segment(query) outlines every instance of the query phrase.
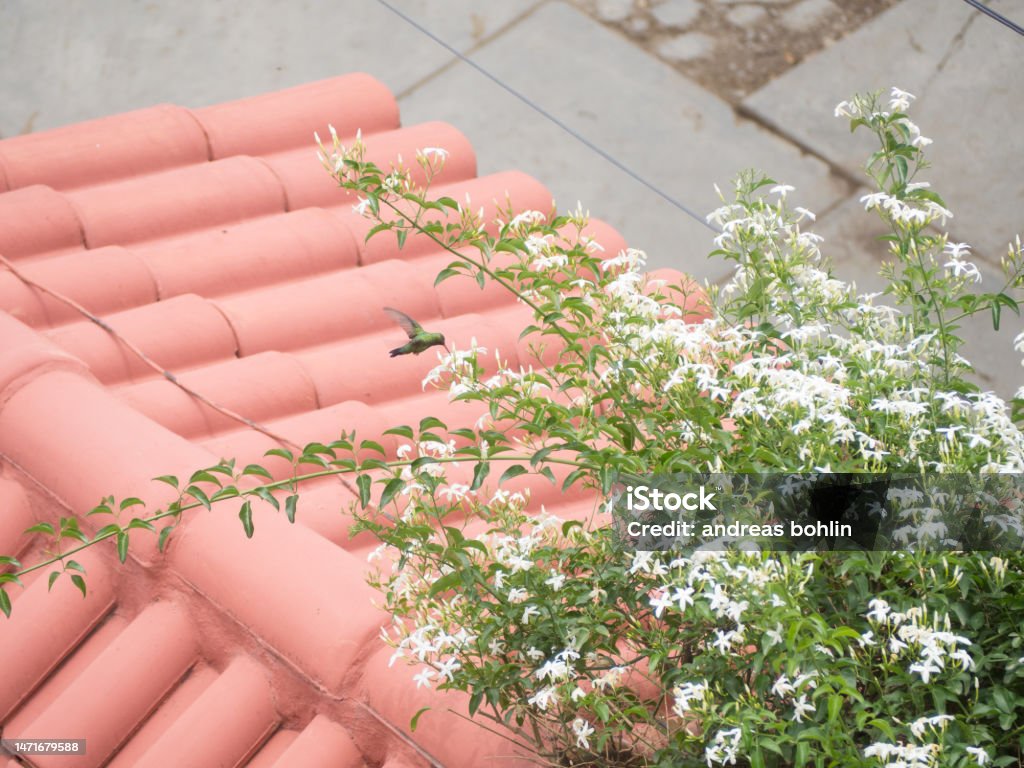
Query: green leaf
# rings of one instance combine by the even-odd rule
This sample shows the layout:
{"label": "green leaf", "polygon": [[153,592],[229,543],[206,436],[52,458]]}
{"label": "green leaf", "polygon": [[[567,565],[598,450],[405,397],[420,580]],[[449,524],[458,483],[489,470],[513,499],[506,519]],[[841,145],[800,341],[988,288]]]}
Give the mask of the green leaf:
{"label": "green leaf", "polygon": [[483,700],[484,694],[485,693],[483,689],[479,689],[474,692],[471,697],[468,706],[469,716],[473,717],[478,709]]}
{"label": "green leaf", "polygon": [[372,440],[363,440],[359,445],[359,449],[362,450],[373,451],[381,455],[385,455],[385,451],[381,444]]}
{"label": "green leaf", "polygon": [[117,538],[117,549],[119,561],[123,564],[126,560],[129,544],[129,538],[126,532],[123,531],[118,533]]}
{"label": "green leaf", "polygon": [[220,489],[211,496],[210,498],[211,504],[224,499],[238,497],[240,493],[238,488],[234,486],[227,486]]}
{"label": "green leaf", "polygon": [[387,482],[383,491],[378,505],[378,509],[385,507],[405,486],[405,481],[401,477],[393,478]]}
{"label": "green leaf", "polygon": [[296,515],[296,507],[299,498],[297,494],[292,494],[286,498],[285,505],[286,516],[290,523],[294,523]]}
{"label": "green leaf", "polygon": [[77,587],[82,594],[84,599],[87,595],[86,584],[84,578],[80,575],[76,574],[71,574],[71,580],[75,587]]}
{"label": "green leaf", "polygon": [[11,566],[16,569],[21,569],[21,564],[19,560],[13,557],[9,556],[0,556],[0,567],[7,566]]}
{"label": "green leaf", "polygon": [[87,542],[88,538],[80,529],[77,518],[70,517],[68,518],[61,518],[60,527],[60,539],[69,538],[83,542]]}
{"label": "green leaf", "polygon": [[413,439],[414,435],[412,428],[404,425],[400,425],[389,429],[383,432],[384,435],[395,435],[407,438],[408,439]]}
{"label": "green leaf", "polygon": [[5,589],[0,588],[0,611],[2,611],[5,616],[9,618],[11,614],[11,601]]}
{"label": "green leaf", "polygon": [[905,184],[908,177],[908,164],[906,158],[900,155],[895,157],[895,162],[899,177],[900,184]]}
{"label": "green leaf", "polygon": [[254,489],[254,494],[275,508],[276,511],[280,511],[280,503],[270,490],[266,486],[262,486]]}
{"label": "green leaf", "polygon": [[130,497],[121,501],[119,505],[119,510],[122,511],[134,506],[145,506],[145,502],[138,498],[134,497]]}
{"label": "green leaf", "polygon": [[202,482],[208,482],[220,485],[220,480],[207,470],[203,469],[204,470],[198,470],[192,474],[188,482],[191,484]]}
{"label": "green leaf", "polygon": [[[382,231],[390,229],[394,226],[394,222],[382,222],[371,228],[364,239],[364,243],[369,241],[373,236]],[[374,206],[371,202],[371,208]]]}
{"label": "green leaf", "polygon": [[209,498],[205,491],[195,485],[191,485],[186,489],[185,493],[191,496],[204,507],[209,511],[211,508],[211,503]]}
{"label": "green leaf", "polygon": [[482,461],[475,466],[470,489],[472,491],[479,489],[489,473],[490,469],[490,462]]}
{"label": "green leaf", "polygon": [[68,560],[66,563],[66,568],[78,571],[79,572],[85,574],[86,572],[85,568],[77,561],[73,560]]}
{"label": "green leaf", "polygon": [[126,527],[128,529],[144,529],[153,532],[156,530],[155,526],[149,521],[139,518],[133,518]]}
{"label": "green leaf", "polygon": [[543,448],[538,451],[531,457],[530,462],[531,466],[535,467],[542,461],[552,452],[561,446],[552,445]]}
{"label": "green leaf", "polygon": [[118,523],[112,523],[98,530],[93,539],[95,541],[107,538],[118,534],[123,529]]}
{"label": "green leaf", "polygon": [[586,475],[586,470],[582,469],[576,469],[569,474],[563,482],[562,489],[564,491],[571,487],[579,478]]}
{"label": "green leaf", "polygon": [[163,552],[169,537],[175,526],[173,524],[164,527],[161,531],[158,538],[158,550]]}
{"label": "green leaf", "polygon": [[398,248],[401,250],[404,246],[408,235],[408,229],[404,228],[400,228],[396,230]]}
{"label": "green leaf", "polygon": [[460,273],[456,270],[449,267],[441,270],[437,276],[434,283],[435,287],[444,281]]}
{"label": "green leaf", "polygon": [[360,507],[365,510],[368,506],[370,502],[371,492],[371,486],[372,480],[369,475],[359,475],[356,480],[360,498]]}
{"label": "green leaf", "polygon": [[268,470],[261,466],[256,464],[249,464],[242,472],[243,476],[251,475],[258,476],[273,480],[273,476]]}
{"label": "green leaf", "polygon": [[419,431],[422,433],[435,428],[446,429],[446,424],[437,418],[429,415],[421,420],[419,426]]}
{"label": "green leaf", "polygon": [[166,484],[170,486],[176,490],[178,490],[179,486],[179,481],[177,477],[170,475],[165,475],[154,478],[154,481],[161,482]]}
{"label": "green leaf", "polygon": [[456,570],[445,575],[436,580],[431,586],[428,592],[428,597],[433,597],[442,592],[444,592],[457,586],[462,581],[462,575],[460,571]]}
{"label": "green leaf", "polygon": [[421,715],[431,708],[428,706],[422,708],[416,712],[410,721],[410,730],[414,733],[416,729]]}
{"label": "green leaf", "polygon": [[504,471],[499,480],[499,485],[503,484],[505,481],[528,473],[528,471],[523,465],[516,464],[509,467]]}
{"label": "green leaf", "polygon": [[243,504],[239,512],[239,517],[243,525],[244,530],[247,537],[251,538],[254,532],[254,528],[253,524],[251,502],[246,500]]}
{"label": "green leaf", "polygon": [[274,448],[265,452],[264,456],[273,456],[282,458],[290,463],[294,463],[294,456],[291,451],[281,448]]}
{"label": "green leaf", "polygon": [[48,591],[52,590],[54,584],[61,575],[61,571],[54,571],[49,574],[48,580]]}
{"label": "green leaf", "polygon": [[32,533],[44,533],[52,536],[56,534],[54,527],[49,523],[39,523],[28,528],[23,532],[27,534]]}

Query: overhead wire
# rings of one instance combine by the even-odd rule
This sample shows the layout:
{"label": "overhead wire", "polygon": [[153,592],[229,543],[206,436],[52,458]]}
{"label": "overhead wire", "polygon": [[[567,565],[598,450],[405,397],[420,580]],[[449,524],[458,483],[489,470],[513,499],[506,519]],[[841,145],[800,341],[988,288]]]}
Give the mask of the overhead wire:
{"label": "overhead wire", "polygon": [[977,0],[964,0],[966,3],[982,13],[1001,23],[1018,34],[1024,36],[1024,28],[1014,22],[996,11],[990,7],[985,5]]}
{"label": "overhead wire", "polygon": [[563,121],[462,53],[386,0],[376,0],[383,6],[454,55],[460,60],[484,76],[541,115],[617,168],[703,226],[717,233],[721,231],[691,208],[645,178],[601,147],[589,140]]}

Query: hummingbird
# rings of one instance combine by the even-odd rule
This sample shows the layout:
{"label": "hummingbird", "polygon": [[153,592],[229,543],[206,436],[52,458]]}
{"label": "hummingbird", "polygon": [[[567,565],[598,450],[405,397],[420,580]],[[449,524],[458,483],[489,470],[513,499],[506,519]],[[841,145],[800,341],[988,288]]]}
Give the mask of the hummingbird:
{"label": "hummingbird", "polygon": [[418,355],[432,346],[441,345],[448,351],[443,334],[427,332],[413,319],[401,311],[388,307],[384,307],[383,311],[396,321],[406,333],[410,340],[402,346],[390,350],[389,356],[393,357],[412,353]]}

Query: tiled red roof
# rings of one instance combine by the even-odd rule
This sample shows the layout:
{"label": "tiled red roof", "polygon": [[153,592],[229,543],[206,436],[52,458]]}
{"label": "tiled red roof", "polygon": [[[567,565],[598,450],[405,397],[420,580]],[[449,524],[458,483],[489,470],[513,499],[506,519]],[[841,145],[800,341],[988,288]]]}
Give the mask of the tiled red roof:
{"label": "tiled red roof", "polygon": [[[518,337],[526,312],[502,291],[453,280],[433,289],[434,276],[451,259],[424,239],[411,238],[402,251],[385,235],[363,243],[369,225],[319,165],[311,135],[332,123],[343,137],[362,130],[372,160],[383,166],[426,145],[450,150],[438,192],[494,209],[509,197],[517,209],[549,210],[552,196],[538,181],[513,171],[476,179],[474,153],[462,133],[441,122],[400,128],[397,103],[384,86],[367,75],[350,75],[199,110],[166,105],[0,142],[0,251],[27,277],[85,306],[189,387],[298,444],[335,439],[344,428],[368,437],[431,413],[469,425],[473,409],[420,386],[436,359],[430,354],[389,359],[386,352],[402,335],[380,308],[395,305],[466,347],[471,337],[517,362],[530,363]],[[112,546],[96,547],[78,557],[89,572],[86,600],[65,577],[47,594],[46,574],[36,572],[24,591],[13,589],[13,618],[0,622],[0,721],[3,737],[86,738],[89,748],[74,766],[237,766],[299,768],[424,764],[426,753],[446,766],[514,765],[508,744],[442,710],[465,708],[454,695],[421,722],[412,748],[406,738],[410,716],[436,693],[414,690],[409,669],[387,667],[391,652],[377,637],[383,618],[364,579],[369,540],[348,536],[350,494],[339,481],[324,481],[304,489],[296,526],[266,506],[255,505],[255,536],[249,541],[229,505],[187,514],[163,556],[148,533],[135,532],[128,564],[119,566]],[[70,308],[0,268],[0,553],[34,562],[41,554],[21,531],[35,522],[88,511],[105,495],[140,496],[154,509],[172,499],[171,489],[151,482],[156,475],[185,475],[230,455],[242,464],[262,460],[274,440],[200,403],[145,365],[114,337]],[[590,504],[577,493],[561,497],[546,482],[535,488],[534,502],[578,513]],[[595,221],[592,234],[612,254],[625,246],[616,232]],[[71,766],[65,757],[42,756],[32,766]],[[268,460],[275,475],[286,476],[287,464]]]}

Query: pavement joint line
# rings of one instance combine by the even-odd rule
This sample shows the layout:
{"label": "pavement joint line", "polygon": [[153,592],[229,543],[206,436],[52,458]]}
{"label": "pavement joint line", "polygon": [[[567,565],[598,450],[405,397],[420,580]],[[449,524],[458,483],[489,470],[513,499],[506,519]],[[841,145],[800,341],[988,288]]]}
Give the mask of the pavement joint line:
{"label": "pavement joint line", "polygon": [[[469,46],[461,55],[470,56],[497,39],[532,15],[540,8],[550,2],[550,0],[540,0],[533,5],[500,26],[493,32],[484,36]],[[439,67],[413,83],[395,95],[397,102],[411,95],[421,87],[427,84],[451,69],[463,60],[456,54],[448,61]],[[398,15],[396,11],[384,3],[380,3],[390,11]]]}
{"label": "pavement joint line", "polygon": [[739,117],[750,121],[794,146],[801,152],[814,158],[826,164],[830,173],[846,182],[849,188],[847,194],[852,195],[865,186],[864,181],[837,162],[807,144],[781,125],[748,107],[745,103],[741,103],[734,108]]}
{"label": "pavement joint line", "polygon": [[920,90],[923,97],[937,77],[938,77],[955,53],[963,48],[963,42],[967,32],[973,23],[980,15],[976,13],[967,17],[961,27],[948,44],[946,50],[933,71]]}

